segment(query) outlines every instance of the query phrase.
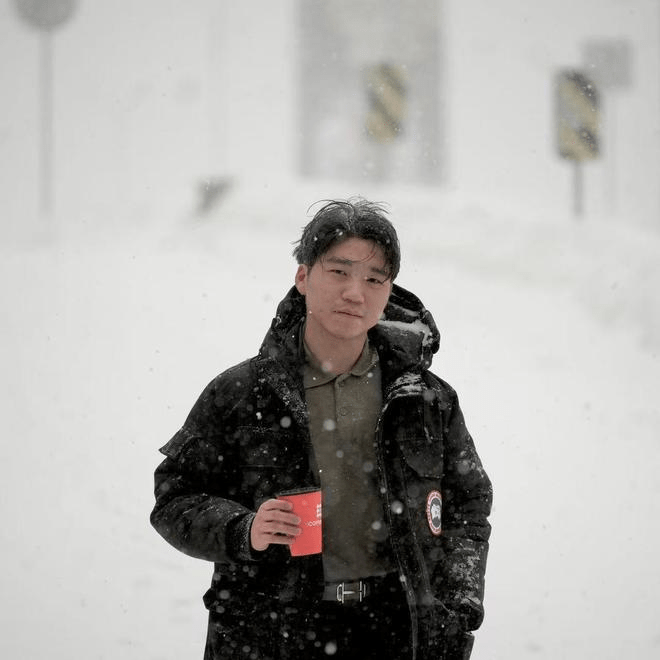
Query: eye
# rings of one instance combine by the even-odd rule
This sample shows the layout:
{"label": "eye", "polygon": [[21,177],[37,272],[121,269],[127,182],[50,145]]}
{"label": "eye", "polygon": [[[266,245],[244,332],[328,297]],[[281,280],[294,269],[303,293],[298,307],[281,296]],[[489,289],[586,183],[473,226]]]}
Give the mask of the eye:
{"label": "eye", "polygon": [[384,281],[377,279],[379,278],[372,277],[368,277],[370,278],[366,278],[368,283],[374,285],[383,285]]}

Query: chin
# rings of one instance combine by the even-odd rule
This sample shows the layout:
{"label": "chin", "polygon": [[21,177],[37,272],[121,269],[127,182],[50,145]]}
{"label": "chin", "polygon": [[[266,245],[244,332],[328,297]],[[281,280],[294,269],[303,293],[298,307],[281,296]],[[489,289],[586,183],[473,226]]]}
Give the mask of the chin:
{"label": "chin", "polygon": [[358,320],[353,322],[337,324],[333,324],[332,334],[341,339],[350,340],[359,338],[365,336],[369,328],[366,324],[363,323],[362,319]]}

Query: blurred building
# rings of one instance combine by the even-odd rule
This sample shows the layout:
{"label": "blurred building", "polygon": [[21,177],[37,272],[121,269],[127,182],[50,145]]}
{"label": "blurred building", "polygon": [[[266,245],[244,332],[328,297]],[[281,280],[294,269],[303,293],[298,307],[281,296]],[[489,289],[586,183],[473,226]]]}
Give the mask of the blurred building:
{"label": "blurred building", "polygon": [[[553,79],[560,68],[590,69],[595,45],[627,44],[626,84],[602,92],[602,156],[584,166],[585,215],[660,227],[660,8],[656,0],[558,0],[540,3],[441,0],[249,0],[238,2],[155,0],[116,4],[79,1],[75,16],[52,36],[54,209],[58,215],[91,223],[116,221],[120,216],[136,222],[212,208],[229,179],[257,190],[302,176],[335,181],[350,194],[360,192],[363,185],[419,185],[460,196],[466,203],[530,218],[571,216],[571,169],[556,151]],[[6,226],[38,213],[40,35],[19,20],[10,2],[0,4],[0,84],[5,92],[0,110],[0,211]],[[601,58],[598,62],[600,80],[609,80]]]}
{"label": "blurred building", "polygon": [[442,168],[441,128],[443,118],[440,44],[441,24],[438,0],[412,0],[406,3],[384,3],[377,0],[321,2],[299,2],[300,62],[300,168],[303,174],[357,180],[393,181],[423,183],[440,183]]}

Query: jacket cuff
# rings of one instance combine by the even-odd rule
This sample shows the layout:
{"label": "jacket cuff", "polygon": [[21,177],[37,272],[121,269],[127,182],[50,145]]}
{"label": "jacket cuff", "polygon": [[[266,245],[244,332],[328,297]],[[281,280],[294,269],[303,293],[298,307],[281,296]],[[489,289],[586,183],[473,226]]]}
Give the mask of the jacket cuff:
{"label": "jacket cuff", "polygon": [[251,548],[250,537],[251,526],[256,514],[251,512],[240,516],[232,520],[227,530],[226,545],[228,554],[234,561],[254,561],[258,560],[261,553],[258,553]]}

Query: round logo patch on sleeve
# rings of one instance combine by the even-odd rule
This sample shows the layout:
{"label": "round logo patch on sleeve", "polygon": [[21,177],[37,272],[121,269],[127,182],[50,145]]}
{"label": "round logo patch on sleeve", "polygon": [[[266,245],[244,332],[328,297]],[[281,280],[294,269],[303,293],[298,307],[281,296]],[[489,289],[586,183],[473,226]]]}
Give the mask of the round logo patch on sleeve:
{"label": "round logo patch on sleeve", "polygon": [[442,498],[440,492],[433,490],[427,495],[426,510],[427,518],[430,530],[435,535],[440,535],[442,529],[441,525],[442,509]]}

